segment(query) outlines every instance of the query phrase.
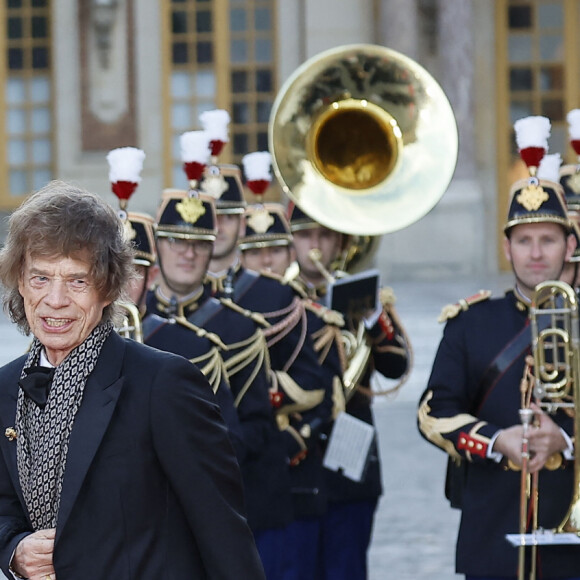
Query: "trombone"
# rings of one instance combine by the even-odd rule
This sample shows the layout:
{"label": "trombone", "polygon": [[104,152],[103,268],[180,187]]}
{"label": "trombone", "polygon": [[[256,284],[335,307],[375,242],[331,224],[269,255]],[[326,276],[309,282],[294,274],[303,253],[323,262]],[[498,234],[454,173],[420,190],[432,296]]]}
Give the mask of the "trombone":
{"label": "trombone", "polygon": [[[542,543],[542,535],[571,534],[580,535],[580,474],[578,462],[574,461],[574,481],[572,498],[565,517],[555,529],[538,533],[538,508],[539,496],[537,472],[530,476],[528,469],[529,453],[527,436],[533,421],[533,412],[530,407],[532,399],[536,400],[539,407],[551,414],[561,409],[574,419],[574,449],[580,449],[580,419],[579,406],[575,403],[580,400],[580,347],[578,298],[573,288],[561,281],[545,281],[536,287],[529,312],[533,360],[528,359],[521,386],[522,402],[520,417],[523,427],[519,533],[518,580],[524,580],[526,564],[526,546],[531,545],[530,580],[535,580],[537,545]],[[560,455],[549,459],[546,465],[548,469],[558,466],[561,459]],[[557,541],[561,544],[570,543],[562,536]],[[527,535],[528,518],[531,522],[531,533]]]}

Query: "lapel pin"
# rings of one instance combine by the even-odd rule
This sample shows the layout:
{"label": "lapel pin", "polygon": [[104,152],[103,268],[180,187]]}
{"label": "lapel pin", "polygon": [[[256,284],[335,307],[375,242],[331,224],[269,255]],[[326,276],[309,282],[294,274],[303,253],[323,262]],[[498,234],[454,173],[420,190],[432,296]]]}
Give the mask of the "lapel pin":
{"label": "lapel pin", "polygon": [[9,441],[12,441],[17,438],[17,434],[16,430],[12,427],[10,427],[5,430],[5,436],[7,437]]}

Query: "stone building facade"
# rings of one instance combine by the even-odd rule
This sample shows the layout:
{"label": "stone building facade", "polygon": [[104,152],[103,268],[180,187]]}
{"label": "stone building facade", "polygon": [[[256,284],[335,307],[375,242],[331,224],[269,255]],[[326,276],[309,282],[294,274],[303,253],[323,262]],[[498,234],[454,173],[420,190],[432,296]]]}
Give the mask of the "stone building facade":
{"label": "stone building facade", "polygon": [[[454,110],[459,138],[457,168],[447,191],[429,214],[403,230],[384,235],[375,259],[386,280],[473,276],[493,273],[504,267],[498,253],[510,152],[509,135],[513,112],[543,114],[542,105],[514,108],[511,100],[512,76],[503,76],[513,48],[509,28],[529,13],[548,21],[552,12],[543,12],[540,0],[354,0],[44,0],[4,0],[0,13],[10,32],[2,48],[8,56],[0,66],[0,76],[13,81],[0,103],[4,113],[0,129],[7,136],[0,148],[0,209],[7,213],[48,176],[76,182],[117,203],[110,191],[105,153],[117,146],[135,145],[147,153],[141,184],[130,208],[154,214],[160,194],[164,187],[182,186],[174,147],[178,129],[199,129],[187,104],[197,98],[191,109],[226,108],[236,117],[234,144],[225,151],[223,160],[238,162],[243,149],[263,148],[267,126],[266,111],[280,85],[302,62],[324,50],[351,43],[374,43],[397,50],[418,62],[441,84]],[[14,137],[13,129],[23,110],[32,120],[42,114],[34,104],[22,106],[18,96],[23,80],[35,81],[34,60],[27,74],[18,68],[17,51],[34,53],[41,40],[43,33],[50,50],[50,70],[45,73],[51,88],[49,133],[36,140],[45,146],[46,168],[36,171],[36,180],[25,182],[26,172],[34,170],[33,161],[26,161],[25,138]],[[201,55],[210,54],[204,63],[200,56],[195,77],[187,74],[186,42],[177,42],[180,33]],[[256,92],[244,104],[235,91],[255,69]],[[179,103],[180,91],[192,78],[198,83],[190,100]],[[578,10],[578,2],[560,1],[563,16],[560,26],[564,31],[569,10]],[[566,88],[565,109],[579,106],[573,83]],[[31,21],[32,39],[22,40],[26,34],[14,23],[19,19]],[[249,45],[256,47],[252,63],[236,60]],[[576,47],[565,41],[560,45],[568,61]],[[37,13],[50,27],[45,32],[33,21]],[[499,53],[504,37],[506,54]],[[259,50],[267,55],[260,63]]]}

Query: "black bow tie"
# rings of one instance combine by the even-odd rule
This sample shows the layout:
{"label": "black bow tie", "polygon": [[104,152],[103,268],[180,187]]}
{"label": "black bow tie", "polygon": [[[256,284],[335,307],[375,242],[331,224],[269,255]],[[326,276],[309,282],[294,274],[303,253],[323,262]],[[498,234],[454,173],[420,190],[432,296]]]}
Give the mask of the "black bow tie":
{"label": "black bow tie", "polygon": [[54,367],[33,366],[25,370],[26,374],[19,382],[20,386],[28,397],[29,397],[42,409],[45,407],[50,387],[55,371]]}

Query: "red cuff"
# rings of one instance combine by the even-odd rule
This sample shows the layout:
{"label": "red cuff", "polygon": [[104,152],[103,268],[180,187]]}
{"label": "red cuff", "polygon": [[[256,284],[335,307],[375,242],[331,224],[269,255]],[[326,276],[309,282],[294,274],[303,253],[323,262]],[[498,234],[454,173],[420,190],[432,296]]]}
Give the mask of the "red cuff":
{"label": "red cuff", "polygon": [[395,332],[394,331],[394,327],[390,318],[387,314],[383,311],[379,317],[378,321],[379,325],[386,336],[387,339],[390,340],[394,337]]}
{"label": "red cuff", "polygon": [[477,455],[483,458],[487,457],[487,452],[488,444],[473,436],[464,432],[460,432],[457,446],[458,450],[465,450],[473,455]]}

